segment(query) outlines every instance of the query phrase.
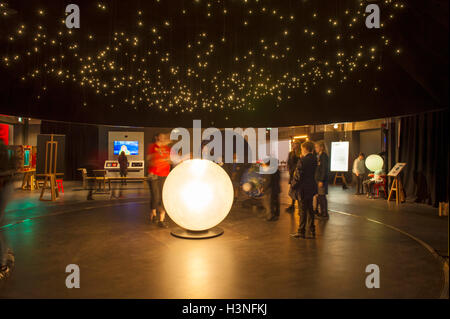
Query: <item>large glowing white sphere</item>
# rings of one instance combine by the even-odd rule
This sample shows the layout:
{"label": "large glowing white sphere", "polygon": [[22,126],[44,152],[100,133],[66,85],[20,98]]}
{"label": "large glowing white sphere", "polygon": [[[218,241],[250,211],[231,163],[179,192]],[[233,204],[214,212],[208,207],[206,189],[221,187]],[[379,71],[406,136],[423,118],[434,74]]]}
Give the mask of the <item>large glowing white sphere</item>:
{"label": "large glowing white sphere", "polygon": [[164,184],[162,195],[163,202],[167,213],[174,222],[185,229],[195,231],[200,231],[209,229],[215,226],[225,219],[231,208],[234,196],[233,186],[229,176],[222,167],[212,161],[199,159],[194,159],[182,162],[173,169],[168,176]]}
{"label": "large glowing white sphere", "polygon": [[382,169],[383,168],[383,164],[384,162],[381,156],[374,154],[372,154],[366,158],[365,163],[366,167],[371,171],[375,172]]}

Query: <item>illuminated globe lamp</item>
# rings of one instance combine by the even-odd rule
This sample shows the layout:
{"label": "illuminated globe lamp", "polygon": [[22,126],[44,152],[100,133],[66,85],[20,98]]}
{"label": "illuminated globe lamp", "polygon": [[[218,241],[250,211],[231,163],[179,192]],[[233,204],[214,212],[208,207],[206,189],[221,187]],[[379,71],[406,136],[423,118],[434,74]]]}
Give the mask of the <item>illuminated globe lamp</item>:
{"label": "illuminated globe lamp", "polygon": [[372,154],[366,158],[365,163],[366,166],[370,171],[375,172],[381,170],[382,170],[384,162],[382,157],[378,155],[374,154]]}
{"label": "illuminated globe lamp", "polygon": [[223,234],[223,229],[216,226],[225,219],[229,212],[233,203],[234,193],[232,183],[229,176],[222,167],[212,161],[201,159],[190,159],[182,162],[173,169],[167,177],[163,188],[162,197],[165,209],[170,218],[180,227],[172,231],[171,234],[177,237],[193,239],[199,239],[216,237]]}

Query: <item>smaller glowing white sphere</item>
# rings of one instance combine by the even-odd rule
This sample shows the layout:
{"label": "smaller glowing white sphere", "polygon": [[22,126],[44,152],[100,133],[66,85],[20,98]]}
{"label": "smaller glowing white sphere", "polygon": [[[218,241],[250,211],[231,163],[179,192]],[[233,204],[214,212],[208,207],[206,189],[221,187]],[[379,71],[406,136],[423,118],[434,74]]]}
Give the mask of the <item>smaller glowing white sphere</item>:
{"label": "smaller glowing white sphere", "polygon": [[209,229],[215,226],[225,219],[231,208],[233,201],[234,194],[232,182],[225,170],[215,163],[208,160],[195,159],[182,162],[173,169],[168,176],[164,184],[162,195],[164,206],[168,214],[173,221],[180,226],[186,229],[194,231],[200,231]]}
{"label": "smaller glowing white sphere", "polygon": [[249,192],[251,190],[252,186],[250,183],[245,183],[242,185],[242,189],[246,192]]}
{"label": "smaller glowing white sphere", "polygon": [[366,166],[370,171],[375,172],[382,169],[383,168],[383,164],[384,162],[381,156],[374,154],[372,154],[366,158],[365,163]]}

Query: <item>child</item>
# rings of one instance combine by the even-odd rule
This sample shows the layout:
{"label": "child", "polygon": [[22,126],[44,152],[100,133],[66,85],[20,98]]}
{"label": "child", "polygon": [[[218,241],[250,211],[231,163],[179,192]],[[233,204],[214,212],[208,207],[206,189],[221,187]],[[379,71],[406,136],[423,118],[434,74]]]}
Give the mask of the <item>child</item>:
{"label": "child", "polygon": [[378,170],[374,172],[374,177],[370,179],[363,182],[363,185],[366,192],[368,198],[373,199],[373,192],[374,194],[373,186],[378,183],[382,183],[383,181],[383,177],[380,175],[383,175],[383,171],[382,170]]}

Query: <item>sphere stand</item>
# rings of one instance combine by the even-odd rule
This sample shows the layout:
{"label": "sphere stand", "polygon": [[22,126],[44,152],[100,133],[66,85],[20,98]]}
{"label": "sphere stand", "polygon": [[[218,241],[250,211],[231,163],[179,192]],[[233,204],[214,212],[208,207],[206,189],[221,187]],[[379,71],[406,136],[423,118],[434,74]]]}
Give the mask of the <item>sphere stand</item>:
{"label": "sphere stand", "polygon": [[181,228],[177,228],[171,231],[171,234],[176,237],[180,238],[191,239],[204,239],[217,237],[223,234],[224,232],[223,228],[218,227],[214,227],[212,228],[207,230],[201,231],[194,231],[188,230]]}

